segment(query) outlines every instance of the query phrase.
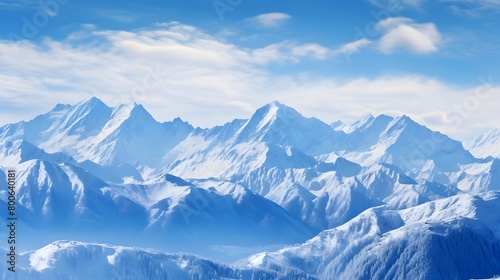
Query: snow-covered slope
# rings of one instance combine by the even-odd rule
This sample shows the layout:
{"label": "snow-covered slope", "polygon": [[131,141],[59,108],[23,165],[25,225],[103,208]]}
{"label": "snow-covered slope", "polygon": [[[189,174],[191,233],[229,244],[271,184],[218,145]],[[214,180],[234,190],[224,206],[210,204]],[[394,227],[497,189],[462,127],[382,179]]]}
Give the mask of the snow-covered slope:
{"label": "snow-covered slope", "polygon": [[495,129],[491,131],[474,138],[468,140],[464,142],[465,148],[469,150],[475,157],[485,158],[489,156],[500,158],[500,129]]}
{"label": "snow-covered slope", "polygon": [[367,166],[380,162],[394,164],[410,174],[427,176],[431,172],[437,173],[454,171],[458,170],[460,165],[476,162],[476,160],[468,151],[463,148],[462,144],[438,132],[432,131],[426,127],[418,124],[405,115],[394,119],[382,115],[376,118],[367,118],[362,124],[353,126],[348,136],[349,142],[355,144],[339,154],[348,159],[362,165]]}
{"label": "snow-covered slope", "polygon": [[[38,160],[29,160],[17,166],[17,215],[25,230],[33,233],[39,231],[39,240],[46,240],[52,235],[70,239],[77,238],[84,238],[87,233],[89,241],[96,236],[107,242],[118,232],[126,232],[130,235],[124,237],[121,241],[132,242],[135,238],[140,245],[156,242],[159,247],[201,252],[210,245],[232,245],[259,246],[273,244],[288,244],[305,241],[315,235],[318,231],[296,218],[276,204],[240,186],[217,190],[217,185],[206,185],[203,189],[172,175],[165,175],[152,182],[145,184],[108,184],[79,167],[70,163],[59,164]],[[6,208],[8,195],[5,186],[0,192],[0,207]],[[7,210],[0,213],[0,217],[6,221]],[[6,183],[4,170],[0,172],[3,178],[2,185]],[[150,240],[142,243],[138,240]]]}
{"label": "snow-covered slope", "polygon": [[[417,205],[435,199],[447,197],[458,193],[460,191],[453,185],[445,185],[424,180],[417,181],[406,175],[396,166],[385,164],[378,164],[367,167],[362,167],[340,157],[330,163],[321,163],[311,168],[261,168],[248,173],[240,180],[241,184],[261,195],[279,204],[292,214],[313,226],[324,229],[334,227],[346,222],[370,207],[386,204],[395,209],[401,209]],[[487,176],[481,179],[485,182],[492,177]],[[488,174],[484,172],[480,174]]]}
{"label": "snow-covered slope", "polygon": [[26,161],[34,159],[38,159],[50,162],[58,163],[71,162],[76,163],[70,156],[60,152],[52,154],[47,153],[43,150],[37,147],[25,140],[15,140],[13,141],[6,141],[0,145],[0,165],[8,167],[13,167],[17,165]]}
{"label": "snow-covered slope", "polygon": [[[3,261],[0,266],[2,279],[119,279],[170,279],[174,280],[197,279],[279,279],[317,279],[302,272],[288,269],[279,272],[256,269],[242,269],[232,267],[191,255],[183,254],[169,254],[158,251],[127,247],[69,241],[57,241],[37,250],[24,253],[17,257],[19,264],[15,273],[8,271]],[[0,250],[3,255],[7,254],[4,250]]]}
{"label": "snow-covered slope", "polygon": [[110,108],[97,98],[92,98],[72,106],[59,104],[48,113],[41,115],[30,121],[5,126],[0,128],[0,140],[4,141],[20,139],[24,139],[51,153],[62,152],[69,154],[79,161],[89,160],[102,165],[118,165],[126,163],[133,164],[139,162],[145,165],[154,166],[160,161],[164,153],[186,137],[194,128],[188,124],[178,119],[165,123],[159,123],[140,105],[134,103],[119,106],[115,108]]}
{"label": "snow-covered slope", "polygon": [[[84,229],[91,226],[110,229],[117,227],[141,227],[145,222],[145,212],[139,205],[123,207],[126,201],[121,201],[122,205],[117,205],[111,196],[105,194],[100,190],[107,184],[84,170],[70,163],[60,164],[39,160],[30,160],[16,166],[17,175],[16,182],[16,196],[19,219],[34,228],[54,228],[54,230],[67,229]],[[0,192],[0,198],[3,202],[7,201],[7,191],[3,188]],[[6,212],[0,215],[5,219]],[[141,211],[143,221],[141,222]],[[4,175],[4,171],[0,171]]]}
{"label": "snow-covered slope", "polygon": [[234,179],[262,167],[301,168],[312,167],[319,161],[324,161],[341,156],[360,165],[367,166],[379,163],[388,163],[396,165],[412,177],[429,179],[445,173],[458,171],[462,165],[478,162],[460,143],[416,123],[406,116],[395,118],[383,115],[375,117],[370,116],[352,125],[337,130],[317,119],[304,117],[294,109],[277,102],[270,103],[257,110],[249,120],[235,120],[225,125],[208,129],[196,129],[179,119],[159,124],[141,105],[131,104],[110,108],[95,97],[75,105],[57,105],[53,110],[30,121],[0,127],[0,142],[23,139],[50,153],[63,152],[73,157],[79,162],[86,163],[85,167],[116,183],[119,176],[125,181],[131,181],[127,177],[136,181],[147,180],[164,173],[170,173],[185,178],[207,178]]}
{"label": "snow-covered slope", "polygon": [[[202,253],[209,245],[251,248],[267,245],[279,246],[304,241],[321,230],[326,230],[306,243],[274,253],[260,254],[245,263],[283,273],[292,268],[298,268],[326,279],[405,278],[417,279],[475,277],[493,277],[498,260],[497,219],[484,213],[495,213],[499,193],[486,191],[500,190],[500,160],[498,156],[498,130],[470,141],[465,145],[415,122],[408,117],[369,116],[348,126],[338,122],[329,125],[317,119],[305,117],[294,109],[277,102],[270,103],[257,110],[249,119],[238,119],[209,129],[195,128],[178,118],[166,123],[157,122],[142,106],[134,103],[111,108],[95,97],[74,105],[58,105],[51,111],[32,120],[0,127],[0,167],[15,167],[18,177],[18,213],[21,226],[46,244],[56,239],[78,239],[86,241],[117,242],[126,245],[149,246]],[[5,172],[0,170],[0,208],[6,209],[7,200]],[[107,246],[79,244],[77,250],[96,252]],[[483,263],[472,266],[462,263],[464,255],[472,255]],[[48,275],[66,266],[70,256],[60,259]],[[197,271],[198,264],[194,261],[185,265],[186,271]],[[457,242],[473,242],[475,247],[459,247]],[[66,243],[62,251],[77,252]],[[115,268],[103,265],[105,271]],[[151,268],[156,273],[164,268]],[[453,269],[442,269],[451,264]]]}
{"label": "snow-covered slope", "polygon": [[318,276],[322,279],[455,279],[490,278],[500,273],[500,191],[477,194],[463,194],[425,203],[421,205],[403,210],[391,210],[386,207],[380,207],[369,209],[345,224],[336,228],[324,231],[314,238],[301,245],[291,247],[272,253],[260,253],[238,263],[248,268],[266,268],[270,269],[286,267],[295,268]]}
{"label": "snow-covered slope", "polygon": [[305,153],[313,156],[326,153],[335,149],[335,147],[341,145],[340,141],[343,140],[344,133],[333,130],[331,126],[315,118],[306,118],[294,109],[275,101],[257,110],[252,117],[238,133],[236,138],[236,142],[263,142],[286,147],[291,146]]}
{"label": "snow-covered slope", "polygon": [[[470,164],[461,166],[459,171],[456,172],[448,173],[445,179],[450,180],[445,183],[451,185],[456,185],[460,190],[467,191],[477,191],[500,190],[500,159],[495,158],[488,161]],[[437,181],[440,178],[436,178]]]}
{"label": "snow-covered slope", "polygon": [[293,243],[303,241],[319,232],[293,216],[276,204],[238,185],[233,185],[229,188],[206,182],[203,187],[198,187],[179,178],[171,175],[165,175],[151,183],[140,185],[122,185],[103,188],[103,192],[114,197],[125,197],[147,209],[149,217],[146,231],[148,235],[161,237],[165,242],[183,248],[179,245],[191,246],[230,245],[246,244],[250,246],[280,243]]}
{"label": "snow-covered slope", "polygon": [[273,102],[257,110],[253,116],[247,121],[236,120],[221,127],[205,131],[201,130],[194,133],[165,155],[165,171],[186,178],[210,178],[231,179],[263,166],[298,167],[307,167],[315,165],[314,155],[333,151],[335,147],[340,145],[344,133],[334,130],[326,124],[315,118],[306,118],[293,109],[277,102]]}

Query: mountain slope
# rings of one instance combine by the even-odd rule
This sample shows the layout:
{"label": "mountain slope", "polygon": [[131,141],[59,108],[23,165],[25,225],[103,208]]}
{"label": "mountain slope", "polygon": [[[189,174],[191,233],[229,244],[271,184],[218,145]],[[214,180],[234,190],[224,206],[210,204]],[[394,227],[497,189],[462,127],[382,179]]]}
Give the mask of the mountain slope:
{"label": "mountain slope", "polygon": [[333,151],[335,147],[341,145],[341,140],[344,135],[343,131],[335,131],[328,125],[315,118],[306,118],[294,109],[277,102],[272,102],[257,110],[249,120],[236,120],[223,126],[204,131],[202,130],[196,131],[174,148],[167,153],[164,158],[165,172],[186,178],[210,178],[229,179],[237,177],[264,166],[269,167],[307,167],[315,165],[314,155]]}
{"label": "mountain slope", "polygon": [[500,129],[495,129],[491,131],[474,138],[468,140],[464,142],[464,147],[477,157],[484,158],[491,156],[495,157],[500,158]]}
{"label": "mountain slope", "polygon": [[110,108],[97,98],[92,98],[72,106],[60,104],[46,114],[41,115],[30,121],[5,126],[0,128],[0,139],[4,141],[24,139],[50,153],[64,152],[81,162],[87,160],[106,166],[110,165],[117,166],[121,164],[134,164],[138,163],[152,167],[157,167],[164,154],[193,131],[193,127],[179,119],[164,123],[159,123],[146,111],[142,105],[134,104],[121,105],[115,108]]}
{"label": "mountain slope", "polygon": [[57,153],[51,154],[47,153],[43,150],[37,147],[25,140],[15,140],[13,141],[7,141],[0,146],[0,159],[1,165],[6,166],[12,167],[24,162],[34,159],[38,159],[50,162],[57,163],[71,162],[75,163],[74,159],[67,155],[63,153]]}
{"label": "mountain slope", "polygon": [[[231,267],[191,255],[181,254],[168,254],[162,252],[135,248],[69,241],[57,241],[37,250],[21,254],[18,258],[19,265],[15,273],[8,271],[3,263],[0,266],[2,270],[1,279],[146,279],[170,279],[174,280],[193,279],[301,279],[315,279],[315,278],[294,270],[286,270],[279,272],[256,269],[241,269]],[[1,253],[6,254],[4,250],[0,248]]]}
{"label": "mountain slope", "polygon": [[[321,162],[312,167],[298,168],[262,167],[246,174],[237,182],[280,205],[289,212],[312,226],[323,229],[331,228],[346,222],[370,207],[386,204],[394,209],[403,209],[436,199],[458,194],[459,190],[453,185],[446,185],[424,180],[416,180],[404,174],[404,172],[396,166],[387,164],[376,164],[365,168],[341,157],[337,157],[334,162]],[[493,184],[497,178],[496,173],[491,173],[491,176],[473,177],[478,181],[486,182],[490,180]],[[480,171],[481,176],[488,173]]]}
{"label": "mountain slope", "polygon": [[215,184],[205,183],[205,187],[201,188],[172,175],[165,175],[154,182],[142,185],[122,185],[103,188],[103,192],[114,197],[126,197],[147,209],[149,214],[146,234],[158,237],[173,245],[198,246],[205,246],[222,244],[229,245],[258,245],[271,244],[280,242],[291,243],[303,241],[318,232],[292,216],[276,204],[237,185],[233,185],[228,189]]}
{"label": "mountain slope", "polygon": [[[359,146],[355,146],[343,151],[335,152],[349,160],[365,166],[369,166],[378,163],[386,163],[395,165],[402,169],[406,174],[416,178],[427,179],[434,174],[458,171],[461,165],[479,162],[468,151],[464,149],[461,143],[450,138],[443,134],[431,130],[415,122],[405,115],[394,119],[380,115],[378,123],[375,119],[368,119],[360,125],[356,125],[347,136],[349,143],[360,143]],[[318,158],[328,158],[328,154]],[[367,130],[372,133],[363,134]],[[379,135],[375,138],[373,134]],[[365,140],[360,142],[360,138]],[[386,125],[385,129],[381,129]]]}
{"label": "mountain slope", "polygon": [[[235,185],[229,189],[218,189],[218,185],[208,185],[203,189],[172,175],[166,175],[146,184],[108,184],[79,167],[70,163],[59,164],[38,160],[31,160],[17,165],[17,211],[19,222],[23,224],[23,233],[39,234],[35,245],[54,237],[72,239],[116,241],[144,246],[155,243],[157,247],[196,252],[205,252],[210,245],[262,246],[263,245],[301,242],[315,235],[318,231],[293,216],[276,204],[240,186]],[[5,187],[0,192],[0,207],[7,207],[7,193]],[[0,169],[0,178],[4,178],[0,186],[5,185],[5,172]],[[5,210],[0,215],[5,222],[7,213]],[[117,237],[116,232],[128,233]]]}
{"label": "mountain slope", "polygon": [[294,109],[275,101],[264,106],[256,111],[252,117],[245,125],[236,137],[236,142],[251,142],[255,141],[273,144],[280,146],[291,146],[303,152],[313,156],[330,152],[336,147],[340,145],[339,141],[345,134],[335,130],[327,124],[315,118],[306,118]]}
{"label": "mountain slope", "polygon": [[500,192],[490,192],[475,195],[463,194],[422,204],[418,206],[398,211],[381,207],[369,209],[342,226],[322,232],[316,237],[301,245],[284,249],[277,252],[258,254],[238,263],[247,267],[269,268],[278,267],[293,267],[309,273],[319,275],[321,279],[455,279],[490,278],[500,273],[500,217],[496,214],[500,209]]}
{"label": "mountain slope", "polygon": [[[108,185],[84,170],[70,163],[62,164],[61,165],[41,160],[30,160],[16,166],[17,178],[16,186],[17,194],[16,198],[20,213],[19,218],[33,228],[52,228],[56,231],[62,229],[84,229],[91,226],[97,226],[108,229],[118,226],[136,228],[141,226],[141,215],[144,219],[144,210],[138,205],[130,205],[126,208],[121,207],[128,201],[122,201],[122,205],[117,205],[111,197],[102,193],[101,188]],[[2,200],[6,201],[7,197],[2,194]]]}

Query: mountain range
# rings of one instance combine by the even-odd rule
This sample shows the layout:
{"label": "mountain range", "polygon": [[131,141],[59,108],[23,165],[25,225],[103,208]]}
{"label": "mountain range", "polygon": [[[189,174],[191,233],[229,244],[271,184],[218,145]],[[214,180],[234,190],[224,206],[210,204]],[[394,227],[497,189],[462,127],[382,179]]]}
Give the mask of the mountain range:
{"label": "mountain range", "polygon": [[[248,119],[237,119],[213,128],[197,128],[179,118],[163,123],[156,121],[142,105],[133,103],[111,108],[95,97],[73,105],[58,104],[49,112],[33,119],[0,127],[0,166],[17,169],[18,214],[25,238],[36,233],[40,239],[26,241],[22,273],[28,277],[47,279],[56,275],[79,275],[84,278],[120,272],[110,256],[118,255],[123,262],[142,269],[145,275],[178,279],[210,279],[216,277],[251,279],[294,279],[453,279],[490,278],[500,274],[500,220],[492,213],[498,213],[500,202],[500,132],[496,130],[463,143],[417,123],[407,116],[370,116],[349,125],[338,122],[329,125],[318,119],[305,117],[294,109],[278,102],[273,102],[260,108]],[[219,260],[213,262],[189,255],[159,253],[131,248],[136,246],[199,254]],[[5,209],[7,202],[5,171],[0,171],[0,208]],[[221,246],[245,248],[239,260],[218,250]],[[97,262],[99,267],[87,273],[79,264],[80,253],[86,263]],[[275,252],[262,253],[257,250],[273,245],[283,248]],[[149,260],[147,264],[137,260],[138,256]],[[1,211],[0,216],[6,222],[6,211]],[[102,243],[112,243],[129,247],[106,245]],[[218,263],[235,261],[232,265]]]}

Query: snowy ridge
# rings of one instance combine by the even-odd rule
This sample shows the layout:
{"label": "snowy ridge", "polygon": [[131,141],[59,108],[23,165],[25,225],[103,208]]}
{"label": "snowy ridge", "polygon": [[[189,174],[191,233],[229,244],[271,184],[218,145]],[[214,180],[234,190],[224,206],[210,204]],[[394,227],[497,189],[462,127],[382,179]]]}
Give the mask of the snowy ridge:
{"label": "snowy ridge", "polygon": [[422,204],[408,209],[396,211],[381,207],[369,209],[345,224],[336,228],[324,231],[314,238],[301,245],[284,249],[277,252],[258,254],[238,263],[247,267],[269,268],[285,266],[300,269],[306,272],[317,275],[322,279],[453,279],[488,278],[500,274],[500,218],[497,214],[500,209],[500,192],[491,192],[474,195],[463,194]]}
{"label": "snowy ridge", "polygon": [[[38,239],[26,240],[32,250],[58,239],[118,244],[196,253],[226,261],[235,261],[213,252],[213,248],[241,248],[246,252],[257,252],[255,248],[279,248],[300,243],[273,253],[260,253],[239,262],[239,268],[233,268],[198,258],[90,243],[59,242],[23,255],[22,278],[70,278],[72,272],[79,278],[91,278],[100,273],[112,278],[131,267],[139,271],[143,277],[215,278],[306,279],[449,279],[490,278],[500,274],[499,226],[498,213],[500,183],[499,134],[497,130],[463,143],[417,123],[407,116],[369,116],[350,125],[337,122],[329,125],[317,119],[305,117],[294,109],[276,101],[261,107],[248,119],[236,120],[211,128],[195,128],[179,118],[163,123],[157,122],[142,105],[133,103],[111,108],[95,97],[73,105],[58,105],[52,110],[31,120],[0,126],[0,167],[14,167],[17,171],[19,222],[29,235],[37,234]],[[0,209],[7,206],[6,173],[0,169]],[[85,275],[84,267],[98,264]],[[0,218],[6,220],[5,212],[0,212]]]}
{"label": "snowy ridge", "polygon": [[169,254],[157,251],[127,247],[69,241],[57,241],[35,251],[24,253],[19,256],[21,263],[15,274],[2,269],[2,279],[132,279],[171,279],[176,280],[191,279],[317,279],[314,277],[291,269],[287,269],[280,272],[257,269],[240,269],[221,264],[191,255],[183,254]]}
{"label": "snowy ridge", "polygon": [[7,141],[0,146],[0,157],[2,160],[2,165],[7,166],[15,166],[18,164],[34,159],[39,159],[52,162],[58,163],[71,162],[76,162],[71,157],[63,153],[57,153],[51,154],[47,153],[43,150],[37,147],[25,140],[15,140],[13,141]]}
{"label": "snowy ridge", "polygon": [[500,158],[500,129],[495,129],[491,131],[477,137],[464,142],[464,146],[473,154],[477,157],[485,158],[489,156]]}
{"label": "snowy ridge", "polygon": [[[179,250],[183,248],[197,248],[201,251],[212,245],[237,245],[242,242],[249,246],[301,242],[315,235],[318,231],[290,214],[278,205],[238,185],[220,188],[217,182],[205,183],[203,188],[187,182],[180,178],[167,174],[147,184],[108,184],[77,166],[72,164],[59,164],[38,160],[31,160],[17,166],[17,198],[19,219],[24,223],[26,231],[37,232],[41,241],[69,230],[71,238],[83,238],[88,234],[109,240],[118,229],[131,235],[122,241],[134,240],[138,235],[151,242],[158,242],[161,248],[171,247]],[[8,196],[4,187],[0,192],[0,206],[6,206]],[[5,171],[0,171],[1,177],[5,178]]]}
{"label": "snowy ridge", "polygon": [[[72,106],[59,104],[47,114],[41,115],[30,121],[6,126],[0,128],[0,138],[4,141],[24,139],[51,153],[58,152],[64,152],[79,161],[88,160],[103,165],[119,165],[125,163],[132,164],[138,162],[146,165],[155,166],[161,159],[163,154],[170,148],[174,146],[195,129],[191,126],[178,119],[171,122],[159,123],[147,112],[143,106],[134,103],[122,105],[115,108],[110,108],[97,98],[92,98]],[[170,141],[158,141],[158,139],[167,139]]]}

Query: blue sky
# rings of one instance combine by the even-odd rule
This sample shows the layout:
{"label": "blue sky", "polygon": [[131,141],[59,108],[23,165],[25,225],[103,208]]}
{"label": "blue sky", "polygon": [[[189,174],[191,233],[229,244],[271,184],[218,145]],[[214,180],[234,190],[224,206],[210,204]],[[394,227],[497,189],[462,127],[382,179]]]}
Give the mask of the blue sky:
{"label": "blue sky", "polygon": [[257,108],[270,101],[277,100],[294,107],[307,116],[314,116],[328,122],[339,120],[349,123],[368,114],[408,115],[433,129],[440,130],[462,140],[498,126],[497,110],[500,100],[497,89],[500,82],[499,53],[500,0],[446,0],[436,1],[414,0],[304,1],[294,0],[280,1],[221,0],[211,1],[100,1],[52,0],[35,2],[24,0],[0,0],[0,98],[0,123],[30,118],[51,108],[57,103],[73,103],[95,95],[110,105],[131,101],[144,104],[158,120],[164,121],[179,116],[195,125],[210,126],[237,118],[246,118]]}

